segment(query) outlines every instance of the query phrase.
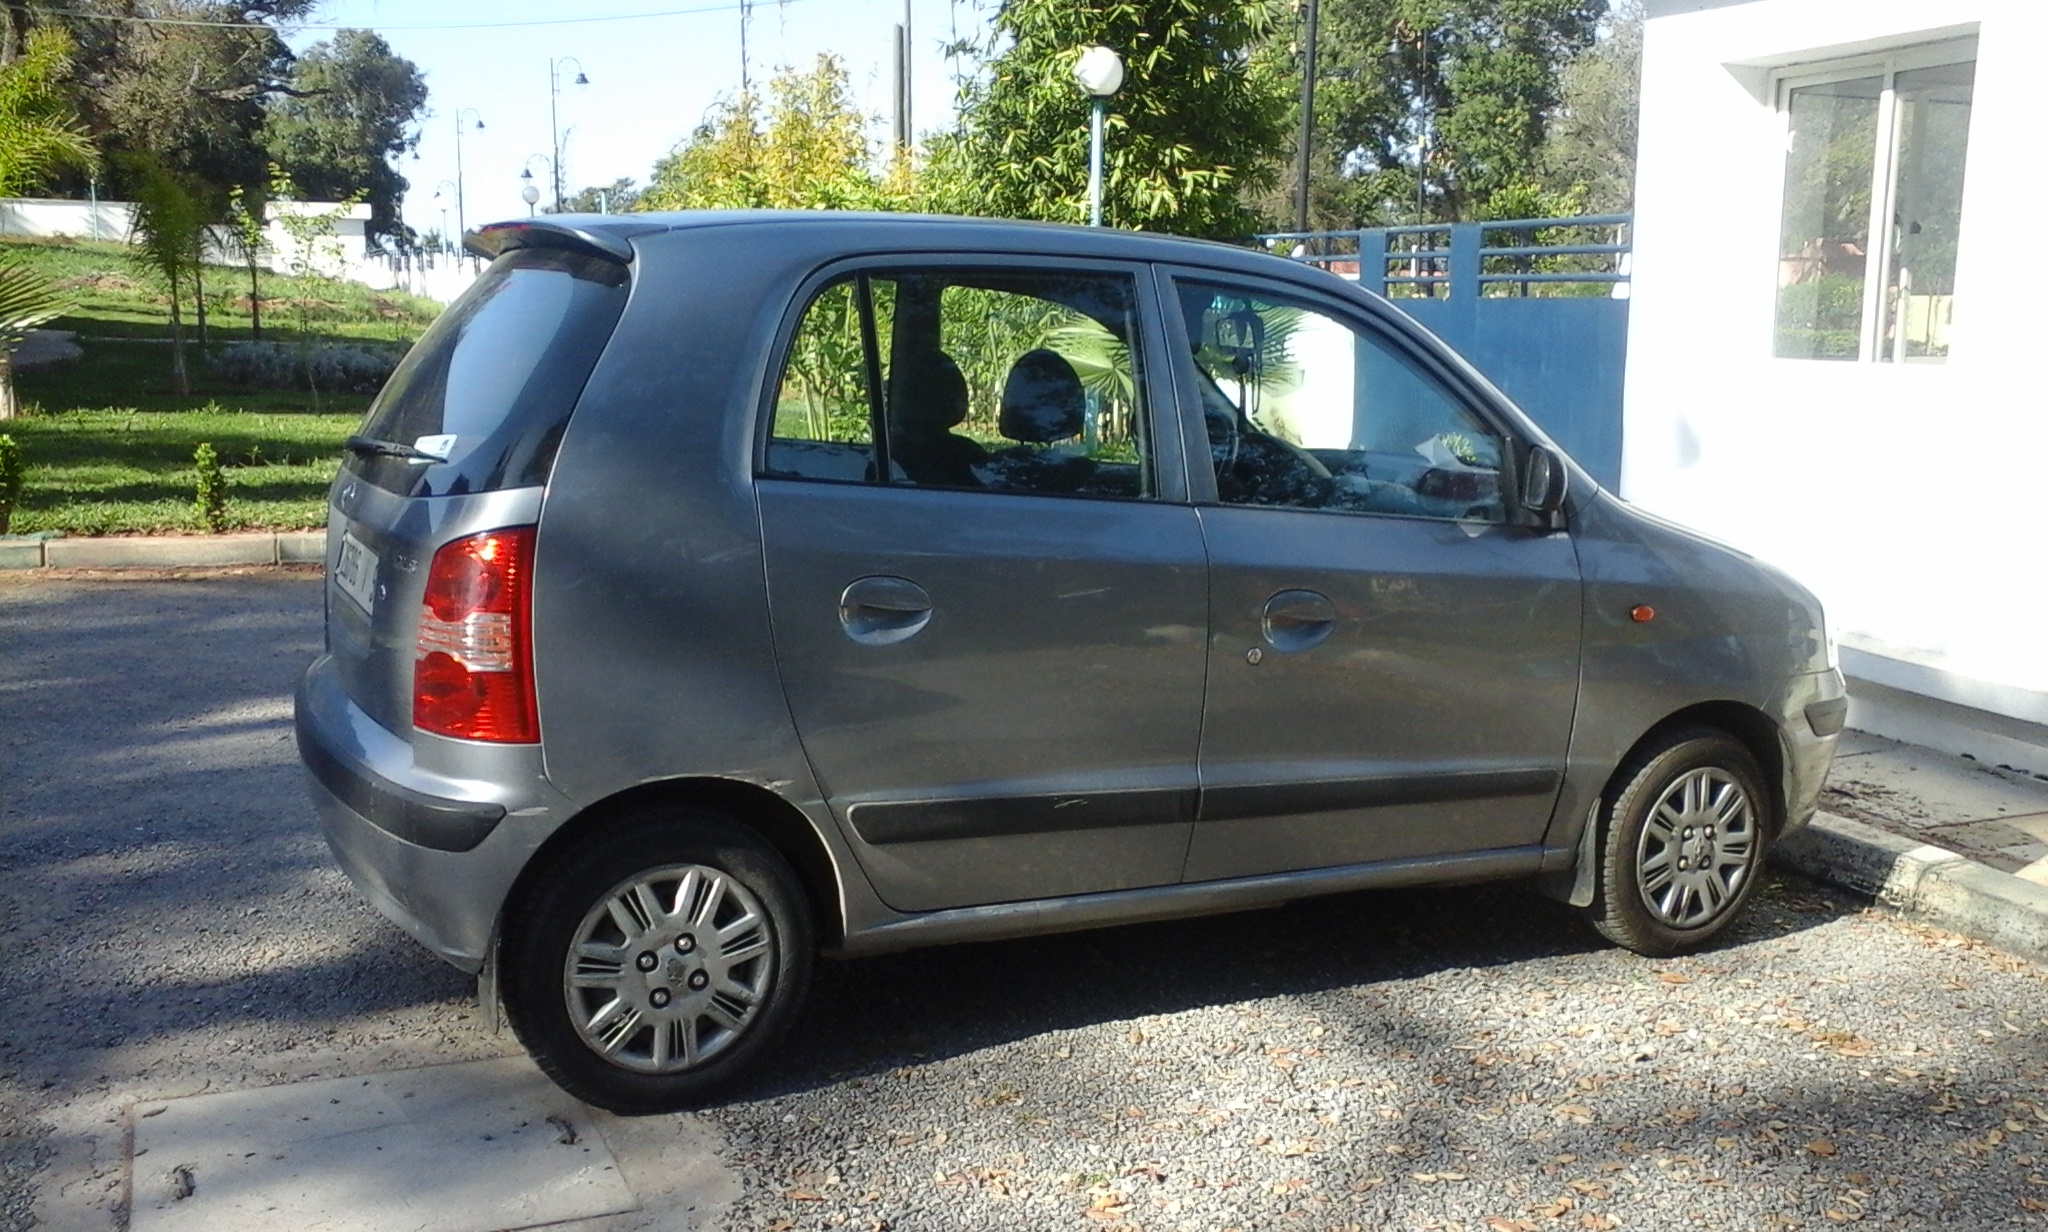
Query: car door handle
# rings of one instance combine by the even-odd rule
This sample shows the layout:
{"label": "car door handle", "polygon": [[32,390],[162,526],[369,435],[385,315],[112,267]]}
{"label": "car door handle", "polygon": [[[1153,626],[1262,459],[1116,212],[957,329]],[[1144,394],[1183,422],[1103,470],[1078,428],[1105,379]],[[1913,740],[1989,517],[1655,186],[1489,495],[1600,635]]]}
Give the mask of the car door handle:
{"label": "car door handle", "polygon": [[1263,606],[1260,630],[1265,641],[1276,649],[1287,652],[1298,652],[1310,649],[1327,639],[1336,628],[1337,612],[1332,601],[1320,593],[1308,590],[1292,589],[1275,593]]}
{"label": "car door handle", "polygon": [[929,623],[933,604],[928,593],[915,583],[900,577],[878,575],[858,579],[846,587],[839,601],[839,620],[848,638],[865,645],[890,645],[906,640],[921,631]]}

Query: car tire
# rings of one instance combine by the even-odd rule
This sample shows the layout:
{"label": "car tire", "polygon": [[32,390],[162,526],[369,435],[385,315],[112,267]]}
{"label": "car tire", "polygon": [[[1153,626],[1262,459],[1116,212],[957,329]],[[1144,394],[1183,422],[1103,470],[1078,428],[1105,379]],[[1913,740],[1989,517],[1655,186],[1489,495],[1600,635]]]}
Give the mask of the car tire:
{"label": "car tire", "polygon": [[653,1114],[695,1107],[737,1081],[777,1044],[796,1017],[810,978],[815,945],[808,901],[788,862],[755,832],[726,816],[697,809],[672,807],[637,811],[551,854],[507,910],[499,950],[499,981],[507,1017],[519,1041],[557,1085],[589,1104],[625,1115]]}
{"label": "car tire", "polygon": [[1639,750],[1614,776],[1616,787],[1602,813],[1595,895],[1584,913],[1597,931],[1622,947],[1647,956],[1668,956],[1699,948],[1719,934],[1740,914],[1762,870],[1768,839],[1776,831],[1772,797],[1755,756],[1739,741],[1715,729],[1689,728],[1668,733]]}

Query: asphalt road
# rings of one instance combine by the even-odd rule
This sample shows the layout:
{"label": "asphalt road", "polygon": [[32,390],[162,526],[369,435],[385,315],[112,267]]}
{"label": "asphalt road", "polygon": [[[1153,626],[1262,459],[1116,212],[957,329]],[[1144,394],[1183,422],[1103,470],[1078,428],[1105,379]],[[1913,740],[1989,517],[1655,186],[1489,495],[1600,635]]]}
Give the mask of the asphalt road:
{"label": "asphalt road", "polygon": [[[731,1228],[1401,1228],[1503,1232],[1577,1228],[2048,1228],[2048,972],[1961,939],[1906,925],[1796,879],[1773,879],[1730,944],[1696,958],[1650,963],[1605,947],[1566,914],[1518,885],[1352,896],[1259,913],[829,964],[783,1063],[737,1099],[667,1129],[647,1120],[605,1133],[677,1132],[708,1145],[737,1184],[720,1218]],[[289,686],[319,644],[316,582],[268,571],[182,580],[0,579],[0,1227],[119,1228],[128,1184],[126,1109],[141,1100],[504,1054],[510,1044],[478,1029],[469,983],[368,909],[330,864],[302,795],[289,727]]]}

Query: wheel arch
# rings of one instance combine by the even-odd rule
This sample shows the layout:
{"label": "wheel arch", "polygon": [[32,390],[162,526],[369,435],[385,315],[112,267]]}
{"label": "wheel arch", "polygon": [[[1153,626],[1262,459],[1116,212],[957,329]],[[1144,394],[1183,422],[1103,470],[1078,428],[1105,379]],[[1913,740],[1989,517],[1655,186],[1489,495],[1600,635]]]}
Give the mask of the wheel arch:
{"label": "wheel arch", "polygon": [[1680,729],[1705,727],[1721,731],[1741,743],[1756,759],[1771,793],[1770,828],[1774,840],[1785,824],[1786,804],[1784,777],[1785,755],[1773,719],[1752,705],[1730,700],[1717,700],[1694,704],[1673,713],[1650,727],[1623,755],[1603,791],[1603,799],[1612,801],[1620,778],[1637,759],[1642,750]]}
{"label": "wheel arch", "polygon": [[548,867],[555,852],[627,814],[650,807],[673,806],[700,808],[727,816],[755,831],[790,864],[805,892],[819,943],[827,947],[836,945],[843,935],[844,919],[838,870],[824,839],[800,809],[770,789],[740,780],[715,777],[683,777],[636,784],[591,804],[554,832],[531,856],[505,899],[507,909],[525,893],[537,871]]}

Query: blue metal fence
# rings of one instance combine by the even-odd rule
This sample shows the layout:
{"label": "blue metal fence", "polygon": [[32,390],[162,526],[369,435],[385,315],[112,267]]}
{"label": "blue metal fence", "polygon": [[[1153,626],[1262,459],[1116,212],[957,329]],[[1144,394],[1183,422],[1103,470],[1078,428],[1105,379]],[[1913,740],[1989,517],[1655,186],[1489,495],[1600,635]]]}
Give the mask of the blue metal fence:
{"label": "blue metal fence", "polygon": [[1455,348],[1512,398],[1604,485],[1618,487],[1622,444],[1622,404],[1629,305],[1627,297],[1630,215],[1607,215],[1394,227],[1341,232],[1273,233],[1255,237],[1266,248],[1327,268],[1385,297]]}

